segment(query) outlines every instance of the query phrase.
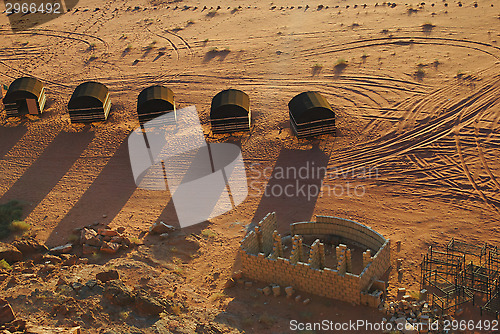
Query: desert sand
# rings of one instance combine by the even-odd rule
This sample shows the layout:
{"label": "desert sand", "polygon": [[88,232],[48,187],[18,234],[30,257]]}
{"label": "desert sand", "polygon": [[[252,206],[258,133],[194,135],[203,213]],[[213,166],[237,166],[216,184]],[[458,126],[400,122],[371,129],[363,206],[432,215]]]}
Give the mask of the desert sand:
{"label": "desert sand", "polygon": [[[12,33],[6,15],[0,15],[0,83],[9,85],[17,76],[35,76],[45,83],[49,102],[41,117],[7,118],[0,112],[0,203],[15,199],[26,202],[25,221],[32,225],[32,234],[51,247],[65,243],[72,229],[98,221],[114,227],[122,226],[140,239],[154,221],[177,224],[169,193],[138,189],[131,174],[126,138],[137,125],[136,100],[140,90],[154,84],[166,85],[175,92],[178,108],[196,105],[207,141],[240,143],[249,181],[267,168],[294,166],[299,168],[309,161],[328,168],[330,174],[323,179],[323,193],[308,200],[301,197],[262,196],[266,188],[282,181],[259,177],[246,200],[235,209],[209,221],[184,230],[186,238],[210,228],[217,236],[201,239],[199,249],[193,251],[186,240],[151,241],[150,255],[162,270],[170,271],[173,257],[171,247],[198,255],[181,257],[180,289],[196,291],[204,300],[199,302],[236,330],[252,333],[288,333],[288,319],[304,317],[310,320],[328,318],[348,320],[362,314],[371,319],[381,319],[377,311],[313,297],[310,306],[298,306],[287,300],[266,299],[249,290],[234,288],[227,291],[228,298],[214,300],[207,297],[224,290],[225,281],[238,269],[237,251],[247,225],[258,222],[267,212],[277,211],[282,234],[288,232],[290,222],[313,220],[314,215],[329,215],[352,219],[367,225],[393,241],[393,260],[404,258],[404,274],[400,282],[393,272],[389,275],[389,293],[394,294],[397,287],[419,289],[419,262],[429,246],[443,244],[452,238],[478,244],[500,245],[499,209],[500,201],[499,121],[500,67],[500,2],[493,0],[467,1],[433,1],[419,4],[343,1],[239,1],[84,0],[66,15],[27,31]],[[297,140],[290,130],[287,102],[295,95],[305,90],[319,90],[336,110],[338,135],[325,135],[318,138]],[[249,133],[230,135],[212,135],[208,119],[211,99],[218,91],[228,88],[241,89],[250,95],[253,127]],[[108,121],[86,125],[70,124],[66,106],[74,87],[90,79],[109,86],[113,106]],[[88,333],[101,333],[106,324],[88,325]],[[403,241],[399,254],[394,247],[396,240]],[[141,325],[144,333],[154,332],[149,326]],[[358,186],[356,193],[339,190]],[[263,313],[273,320],[258,322]],[[38,320],[52,325],[56,321],[50,318]],[[477,311],[472,307],[469,316],[477,317]]]}

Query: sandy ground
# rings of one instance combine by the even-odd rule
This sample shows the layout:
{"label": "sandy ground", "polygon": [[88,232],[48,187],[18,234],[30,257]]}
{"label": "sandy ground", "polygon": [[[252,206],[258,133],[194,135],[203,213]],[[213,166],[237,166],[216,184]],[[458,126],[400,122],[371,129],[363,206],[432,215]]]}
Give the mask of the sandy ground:
{"label": "sandy ground", "polygon": [[[310,220],[318,214],[349,218],[368,225],[394,241],[403,240],[401,252],[392,258],[405,258],[405,272],[400,283],[392,273],[390,291],[400,286],[417,289],[421,256],[430,245],[443,244],[453,237],[477,244],[488,242],[499,246],[500,164],[498,156],[500,111],[498,102],[500,90],[499,1],[458,2],[396,3],[395,8],[375,1],[332,1],[311,3],[296,1],[205,1],[110,1],[84,0],[69,13],[28,31],[12,34],[6,16],[0,16],[0,83],[8,84],[21,75],[35,76],[47,84],[48,106],[42,117],[5,119],[5,113],[0,113],[0,202],[16,199],[27,202],[26,219],[34,228],[38,238],[53,246],[63,243],[72,229],[99,221],[141,232],[158,219],[175,224],[177,218],[168,193],[136,189],[129,164],[126,136],[138,125],[135,108],[138,92],[153,84],[163,84],[174,90],[179,108],[196,104],[207,140],[214,142],[240,142],[249,181],[253,181],[248,198],[234,210],[186,230],[194,234],[209,226],[225,242],[209,244],[201,256],[184,263],[186,282],[196,287],[204,273],[214,268],[223,275],[208,291],[218,291],[237,263],[236,253],[245,229],[232,223],[253,224],[270,211],[277,211],[281,232],[287,233],[290,222]],[[338,134],[313,140],[296,140],[289,128],[287,101],[304,90],[319,90],[336,109]],[[237,136],[212,136],[208,120],[211,97],[229,87],[240,89],[250,94],[253,124],[251,133]],[[109,86],[113,105],[109,121],[87,125],[71,125],[66,107],[73,88],[86,80],[96,80]],[[323,181],[323,192],[310,198],[264,195],[265,189],[284,181],[261,176],[266,169],[290,166],[301,168],[309,161],[328,169],[330,174]],[[298,315],[296,305],[262,305],[262,300],[251,311]],[[226,308],[245,308],[250,292],[238,291]],[[319,316],[329,316],[339,307],[318,303],[309,307]],[[286,322],[278,322],[269,332],[286,331]],[[350,318],[360,310],[342,306]],[[347,61],[345,69],[335,66],[341,58]],[[209,52],[215,48],[227,52]],[[308,180],[317,185],[321,180]]]}

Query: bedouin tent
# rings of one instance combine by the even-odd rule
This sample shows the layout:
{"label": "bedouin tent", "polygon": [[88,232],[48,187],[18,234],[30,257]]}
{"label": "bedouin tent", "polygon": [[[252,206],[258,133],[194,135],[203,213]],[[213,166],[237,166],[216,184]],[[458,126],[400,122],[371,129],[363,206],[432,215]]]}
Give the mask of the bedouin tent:
{"label": "bedouin tent", "polygon": [[292,98],[288,104],[291,126],[297,137],[306,137],[320,135],[328,133],[334,133],[336,129],[335,126],[335,114],[327,100],[318,92],[308,91],[310,92],[303,92]]}
{"label": "bedouin tent", "polygon": [[6,111],[7,117],[17,116],[27,114],[38,115],[42,113],[46,102],[46,98],[44,86],[38,79],[30,77],[23,77],[15,80],[8,89],[3,101]]}
{"label": "bedouin tent", "polygon": [[167,87],[156,85],[145,89],[139,94],[137,104],[137,112],[140,124],[142,124],[166,113],[172,111],[174,112],[174,119],[176,119],[176,109],[173,91]]}
{"label": "bedouin tent", "polygon": [[220,92],[212,99],[210,115],[211,126],[214,133],[223,133],[241,131],[247,131],[250,129],[251,117],[249,98],[247,94],[239,90],[233,89],[229,89]]}
{"label": "bedouin tent", "polygon": [[104,121],[108,118],[111,106],[109,91],[105,85],[97,82],[86,82],[79,85],[75,90],[72,95],[68,105],[68,110],[72,124],[73,123],[93,122]]}

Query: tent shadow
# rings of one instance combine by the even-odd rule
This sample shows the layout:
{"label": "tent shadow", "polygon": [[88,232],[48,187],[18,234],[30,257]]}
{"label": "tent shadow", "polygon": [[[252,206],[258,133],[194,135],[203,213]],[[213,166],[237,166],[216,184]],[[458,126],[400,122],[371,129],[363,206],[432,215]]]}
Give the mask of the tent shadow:
{"label": "tent shadow", "polygon": [[60,132],[44,151],[40,157],[35,161],[15,184],[2,196],[1,201],[7,201],[16,199],[20,199],[31,205],[24,208],[24,217],[28,216],[31,212],[50,192],[73,165],[90,143],[94,137],[94,132],[85,131],[76,133]]}
{"label": "tent shadow", "polygon": [[326,169],[329,159],[328,155],[321,151],[318,146],[314,146],[311,150],[298,150],[282,149],[265,188],[258,207],[254,215],[251,226],[255,226],[261,219],[270,212],[276,212],[279,221],[278,229],[282,232],[289,232],[289,224],[302,221],[310,221],[316,204],[317,199],[321,192],[322,181],[326,173]]}
{"label": "tent shadow", "polygon": [[0,159],[4,157],[16,144],[27,132],[27,127],[23,126],[17,126],[15,127],[1,127],[0,130]]}
{"label": "tent shadow", "polygon": [[[125,205],[135,190],[136,187],[130,166],[130,162],[128,150],[128,141],[124,140],[98,176],[78,201],[54,229],[51,233],[46,242],[49,245],[56,244],[61,235],[70,235],[74,229],[86,226],[96,221],[104,223],[108,223],[112,221]],[[106,218],[102,217],[106,214]]]}

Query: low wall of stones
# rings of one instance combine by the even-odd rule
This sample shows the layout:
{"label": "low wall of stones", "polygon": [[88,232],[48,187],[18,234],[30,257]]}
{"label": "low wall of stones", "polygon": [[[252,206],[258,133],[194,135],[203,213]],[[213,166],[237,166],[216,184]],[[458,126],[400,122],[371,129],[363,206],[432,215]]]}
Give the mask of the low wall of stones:
{"label": "low wall of stones", "polygon": [[[240,251],[242,271],[246,277],[255,280],[287,286],[292,286],[296,289],[313,294],[357,304],[376,306],[380,303],[381,294],[377,291],[371,292],[366,291],[388,268],[390,264],[389,240],[364,225],[348,220],[333,217],[319,216],[317,222],[296,223],[291,225],[293,246],[291,258],[282,258],[282,249],[281,238],[277,232],[276,214],[270,213],[242,240]],[[349,272],[350,254],[345,245],[339,245],[339,250],[345,249],[346,259],[336,268],[330,268],[324,267],[324,246],[318,240],[313,244],[309,252],[304,252],[301,235],[333,235],[346,238],[366,246],[367,250],[363,255],[364,269],[360,275],[356,275]],[[372,252],[376,255],[371,256]]]}

